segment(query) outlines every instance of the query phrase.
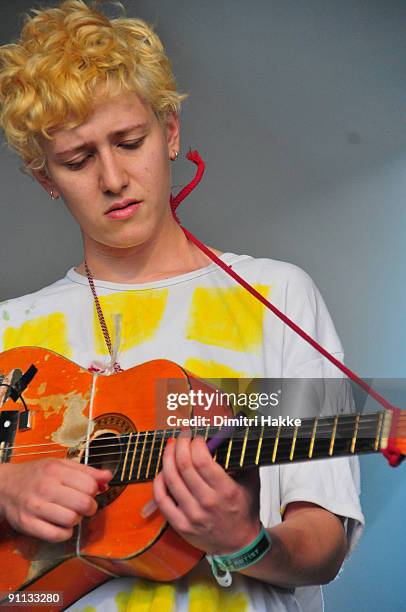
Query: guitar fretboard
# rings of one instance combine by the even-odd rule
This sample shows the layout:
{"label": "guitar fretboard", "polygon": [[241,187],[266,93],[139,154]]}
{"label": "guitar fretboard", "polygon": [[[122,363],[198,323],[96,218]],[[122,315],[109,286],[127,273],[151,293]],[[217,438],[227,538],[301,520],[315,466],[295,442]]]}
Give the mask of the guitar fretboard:
{"label": "guitar fretboard", "polygon": [[[377,452],[381,447],[383,439],[388,428],[387,420],[388,413],[381,411],[377,413],[341,415],[303,419],[300,426],[269,426],[265,424],[242,427],[237,427],[223,442],[214,455],[215,461],[228,471],[257,466],[261,466]],[[120,436],[117,442],[111,444],[110,454],[119,458],[118,465],[111,485],[151,481],[161,469],[164,449],[168,439],[180,436],[181,429],[160,430],[137,432]],[[221,427],[196,427],[191,430],[192,437],[201,436],[207,441],[221,432]]]}

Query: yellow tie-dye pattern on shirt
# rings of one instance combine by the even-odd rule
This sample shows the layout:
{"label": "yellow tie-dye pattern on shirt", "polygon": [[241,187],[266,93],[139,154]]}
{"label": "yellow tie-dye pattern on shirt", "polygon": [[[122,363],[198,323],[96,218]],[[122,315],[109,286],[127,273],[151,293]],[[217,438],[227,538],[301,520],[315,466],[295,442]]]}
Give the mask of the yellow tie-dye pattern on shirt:
{"label": "yellow tie-dye pattern on shirt", "polygon": [[248,608],[249,603],[246,595],[242,592],[233,593],[219,587],[213,583],[209,578],[197,577],[191,583],[189,589],[189,603],[188,612],[245,612]]}
{"label": "yellow tie-dye pattern on shirt", "polygon": [[176,589],[174,585],[139,580],[131,591],[126,608],[126,612],[174,612]]}
{"label": "yellow tie-dye pattern on shirt", "polygon": [[192,357],[185,360],[183,367],[196,376],[203,378],[244,378],[249,376],[246,373],[236,370],[225,364],[220,363],[213,360],[206,360],[196,357]]}
{"label": "yellow tie-dye pattern on shirt", "polygon": [[[188,371],[194,375],[205,380],[210,385],[215,388],[227,393],[246,394],[247,387],[255,378],[259,378],[259,375],[249,377],[245,372],[236,370],[225,364],[220,363],[213,360],[205,360],[193,357],[185,361],[183,367]],[[250,414],[249,409],[241,405],[238,410],[241,410],[250,416],[256,416]]]}
{"label": "yellow tie-dye pattern on shirt", "polygon": [[126,591],[120,591],[115,597],[115,601],[117,605],[117,612],[126,612],[128,603],[131,593],[132,592]]}
{"label": "yellow tie-dye pattern on shirt", "polygon": [[[262,327],[265,307],[242,287],[225,288],[211,288],[199,287],[194,290],[186,331],[186,335],[188,339],[241,352],[245,351],[256,352],[260,350],[262,339]],[[263,285],[254,285],[255,289],[265,297],[269,294],[270,287]]]}
{"label": "yellow tie-dye pattern on shirt", "polygon": [[[115,346],[115,328],[113,320],[115,314],[121,315],[122,319],[121,325],[120,352],[126,351],[153,338],[159,327],[165,311],[168,295],[168,289],[153,289],[140,292],[126,291],[111,295],[101,296],[99,299],[113,346]],[[96,309],[94,309],[93,325],[95,340],[95,349],[97,354],[102,355],[108,354],[108,352],[97,315]]]}
{"label": "yellow tie-dye pattern on shirt", "polygon": [[66,357],[70,357],[73,353],[68,341],[66,318],[64,314],[59,312],[48,315],[40,316],[35,318],[24,323],[19,327],[9,327],[5,329],[3,337],[3,350],[21,346],[37,346],[54,351]]}

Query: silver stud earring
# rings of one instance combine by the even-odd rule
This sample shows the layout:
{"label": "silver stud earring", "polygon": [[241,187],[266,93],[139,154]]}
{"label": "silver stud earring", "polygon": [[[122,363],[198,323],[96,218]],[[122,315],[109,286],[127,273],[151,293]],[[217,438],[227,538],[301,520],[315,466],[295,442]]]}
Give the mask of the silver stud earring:
{"label": "silver stud earring", "polygon": [[54,193],[54,189],[55,188],[51,187],[50,196],[53,200],[57,200],[58,198],[58,196],[55,196]]}
{"label": "silver stud earring", "polygon": [[172,159],[172,161],[176,161],[177,158],[179,154],[180,153],[176,150],[175,149],[172,153],[171,161]]}

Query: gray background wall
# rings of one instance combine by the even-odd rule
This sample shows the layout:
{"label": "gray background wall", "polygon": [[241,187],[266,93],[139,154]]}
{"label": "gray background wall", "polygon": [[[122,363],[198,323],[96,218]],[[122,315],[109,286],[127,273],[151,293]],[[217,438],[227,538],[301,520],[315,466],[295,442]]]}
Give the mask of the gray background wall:
{"label": "gray background wall", "polygon": [[[292,261],[308,271],[323,293],[345,347],[348,364],[363,376],[406,377],[406,290],[404,281],[406,221],[405,190],[406,133],[405,126],[406,3],[401,0],[308,0],[201,1],[123,0],[129,16],[140,16],[154,23],[168,50],[181,88],[191,94],[182,112],[183,150],[197,147],[208,165],[203,183],[185,203],[180,213],[183,223],[209,244],[225,250]],[[18,160],[4,148],[0,152],[0,171],[2,190],[0,233],[1,274],[0,299],[27,293],[60,277],[68,267],[82,260],[80,235],[61,203],[51,201],[39,187],[18,171]],[[406,600],[403,550],[400,542],[405,541],[404,510],[406,501],[404,467],[392,471],[379,456],[362,460],[364,510],[368,522],[365,536],[337,580],[325,589],[327,611],[395,610]],[[2,0],[0,7],[0,36],[2,44],[10,42],[19,30],[19,14],[36,4],[28,0]],[[194,166],[182,158],[175,167],[174,183],[185,184],[194,173]]]}

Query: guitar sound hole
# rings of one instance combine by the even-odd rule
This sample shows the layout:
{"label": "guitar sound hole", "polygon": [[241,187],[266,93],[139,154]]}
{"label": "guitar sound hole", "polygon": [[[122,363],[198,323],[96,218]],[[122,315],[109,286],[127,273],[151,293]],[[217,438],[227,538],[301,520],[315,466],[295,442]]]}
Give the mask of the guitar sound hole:
{"label": "guitar sound hole", "polygon": [[[88,465],[101,469],[107,469],[111,470],[113,477],[120,463],[121,457],[121,451],[118,436],[112,433],[104,432],[103,434],[92,439],[89,445],[89,454]],[[84,457],[82,457],[82,462],[84,462]]]}

